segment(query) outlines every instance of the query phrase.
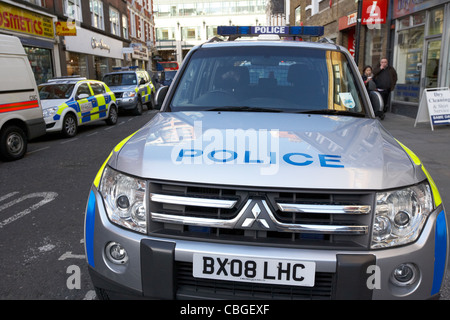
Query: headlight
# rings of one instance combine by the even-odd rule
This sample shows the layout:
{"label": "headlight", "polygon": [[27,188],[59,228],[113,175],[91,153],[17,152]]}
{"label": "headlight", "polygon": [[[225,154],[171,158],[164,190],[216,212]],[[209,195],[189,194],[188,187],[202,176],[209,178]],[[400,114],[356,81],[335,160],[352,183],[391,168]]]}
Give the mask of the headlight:
{"label": "headlight", "polygon": [[127,98],[128,97],[134,97],[136,96],[136,92],[132,91],[128,92],[124,92],[122,96],[123,97]]}
{"label": "headlight", "polygon": [[106,166],[101,181],[99,190],[103,198],[109,219],[114,223],[132,230],[146,234],[147,229],[147,223],[145,199],[146,189],[146,185],[145,181],[118,172]]}
{"label": "headlight", "polygon": [[381,248],[407,244],[416,240],[420,234],[427,218],[433,209],[433,204],[431,191],[428,183],[421,183],[421,184],[402,189],[377,193],[377,199],[373,230],[371,248]]}
{"label": "headlight", "polygon": [[44,109],[43,110],[43,117],[45,118],[49,117],[53,117],[56,113],[58,111],[58,107],[56,106],[57,107],[52,107]]}

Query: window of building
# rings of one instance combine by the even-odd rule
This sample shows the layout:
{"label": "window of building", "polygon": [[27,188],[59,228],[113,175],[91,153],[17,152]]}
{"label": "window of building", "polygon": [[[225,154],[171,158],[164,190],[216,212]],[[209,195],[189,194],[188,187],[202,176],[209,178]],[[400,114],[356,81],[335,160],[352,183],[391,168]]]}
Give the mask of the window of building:
{"label": "window of building", "polygon": [[296,7],[294,12],[294,16],[295,22],[294,20],[295,26],[300,26],[301,20],[301,6],[297,6],[299,7]]}
{"label": "window of building", "polygon": [[36,5],[41,6],[46,6],[44,5],[45,1],[46,0],[26,0],[26,1]]}
{"label": "window of building", "polygon": [[103,30],[104,30],[104,23],[103,6],[103,2],[99,0],[90,0],[90,1],[91,23],[93,27]]}
{"label": "window of building", "polygon": [[115,35],[120,36],[120,16],[119,11],[112,7],[110,7],[109,10],[110,23],[111,33]]}
{"label": "window of building", "polygon": [[122,28],[123,38],[128,39],[129,37],[128,21],[128,17],[126,15],[122,15]]}
{"label": "window of building", "polygon": [[156,31],[157,40],[175,40],[175,28],[157,28]]}
{"label": "window of building", "polygon": [[443,31],[444,19],[444,7],[441,7],[430,11],[430,14],[428,26],[428,35],[434,35],[441,34]]}
{"label": "window of building", "polygon": [[136,25],[136,14],[134,12],[130,12],[130,33],[131,37],[132,37],[136,38],[137,34]]}
{"label": "window of building", "polygon": [[81,0],[64,0],[64,15],[67,17],[74,19],[74,20],[82,22],[82,17],[81,4]]}

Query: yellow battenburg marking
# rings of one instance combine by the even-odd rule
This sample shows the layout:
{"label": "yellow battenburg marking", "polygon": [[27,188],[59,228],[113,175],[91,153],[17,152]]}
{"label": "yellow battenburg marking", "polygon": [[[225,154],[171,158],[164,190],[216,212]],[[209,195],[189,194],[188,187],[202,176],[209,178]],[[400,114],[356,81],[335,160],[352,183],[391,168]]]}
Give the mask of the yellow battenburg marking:
{"label": "yellow battenburg marking", "polygon": [[113,152],[119,152],[123,146],[137,131],[135,132],[126,138],[121,141],[120,143],[115,146],[113,150],[103,164],[99,170],[94,180],[94,184],[96,188],[98,188],[104,169],[106,166],[106,165],[113,154]]}
{"label": "yellow battenburg marking", "polygon": [[408,148],[400,142],[396,140],[402,147],[407,153],[415,164],[421,167],[427,178],[429,182],[432,189],[434,200],[436,207],[440,205],[442,202],[438,189],[434,181],[429,173],[421,162],[419,158]]}

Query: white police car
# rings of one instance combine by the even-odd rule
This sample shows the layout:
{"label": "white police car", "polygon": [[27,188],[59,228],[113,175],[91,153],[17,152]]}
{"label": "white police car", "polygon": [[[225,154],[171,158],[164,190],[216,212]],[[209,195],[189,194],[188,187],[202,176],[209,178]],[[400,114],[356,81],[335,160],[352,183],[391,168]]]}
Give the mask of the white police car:
{"label": "white police car", "polygon": [[63,77],[51,80],[46,83],[39,85],[39,93],[43,109],[44,118],[47,132],[60,132],[67,137],[72,137],[76,135],[79,126],[105,119],[107,124],[112,125],[117,124],[118,112],[115,95],[102,81],[91,80],[81,77]]}
{"label": "white police car", "polygon": [[[424,299],[438,297],[445,276],[448,252],[447,222],[442,200],[434,182],[417,157],[385,130],[374,114],[375,100],[367,93],[355,63],[346,49],[333,44],[292,41],[211,41],[191,49],[170,87],[159,88],[157,100],[162,103],[161,112],[142,128],[115,147],[98,173],[90,191],[86,210],[85,231],[85,249],[91,279],[100,298],[132,297],[162,299]],[[307,27],[285,27],[270,31],[289,32],[290,36],[299,36],[312,31]],[[257,31],[254,27],[219,27],[219,32],[248,34]]]}

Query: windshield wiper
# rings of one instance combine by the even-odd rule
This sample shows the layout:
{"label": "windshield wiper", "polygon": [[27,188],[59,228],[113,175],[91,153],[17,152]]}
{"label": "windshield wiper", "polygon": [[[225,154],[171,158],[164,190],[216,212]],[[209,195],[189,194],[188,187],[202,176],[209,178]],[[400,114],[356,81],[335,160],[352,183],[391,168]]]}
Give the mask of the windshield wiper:
{"label": "windshield wiper", "polygon": [[222,106],[224,107],[219,107],[208,109],[205,110],[208,111],[243,111],[262,112],[282,112],[284,111],[280,109],[264,108],[260,107],[242,106]]}
{"label": "windshield wiper", "polygon": [[322,109],[316,110],[318,109],[315,109],[311,110],[306,110],[298,111],[295,113],[304,114],[314,114],[333,115],[348,115],[358,117],[365,117],[365,114],[358,113],[349,111],[338,110],[330,109]]}

